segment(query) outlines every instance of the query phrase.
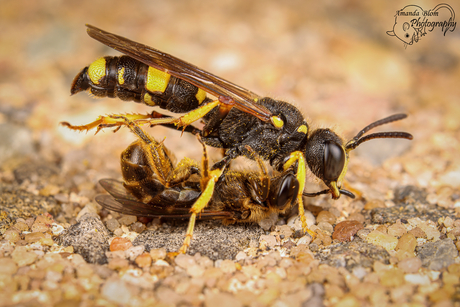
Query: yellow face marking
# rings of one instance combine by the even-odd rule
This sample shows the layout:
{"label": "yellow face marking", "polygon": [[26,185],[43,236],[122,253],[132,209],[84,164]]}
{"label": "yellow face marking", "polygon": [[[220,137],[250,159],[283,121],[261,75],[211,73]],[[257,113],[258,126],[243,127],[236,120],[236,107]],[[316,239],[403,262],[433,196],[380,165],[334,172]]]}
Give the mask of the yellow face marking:
{"label": "yellow face marking", "polygon": [[340,196],[341,195],[338,187],[337,186],[337,182],[335,181],[331,181],[330,184],[330,188],[333,200],[334,199],[338,199]]}
{"label": "yellow face marking", "polygon": [[124,75],[125,69],[123,66],[118,72],[118,83],[121,85],[123,85],[125,81],[124,80]]}
{"label": "yellow face marking", "polygon": [[169,82],[171,76],[168,74],[164,72],[151,67],[149,67],[147,76],[146,89],[150,91],[151,92],[164,92]]}
{"label": "yellow face marking", "polygon": [[307,134],[308,130],[308,129],[306,125],[301,125],[297,130],[297,132]]}
{"label": "yellow face marking", "polygon": [[349,160],[349,156],[347,151],[345,151],[345,163],[342,171],[337,181],[340,187],[342,184],[342,182],[344,178],[347,171],[348,164]]}
{"label": "yellow face marking", "polygon": [[195,96],[197,99],[199,104],[201,104],[205,99],[207,95],[205,91],[199,88]]}
{"label": "yellow face marking", "polygon": [[157,104],[152,100],[152,96],[148,93],[147,92],[144,96],[144,101],[147,105],[151,106],[155,106]]}
{"label": "yellow face marking", "polygon": [[105,77],[106,73],[106,60],[103,56],[89,65],[88,70],[88,75],[93,84],[100,84],[100,82],[101,78]]}
{"label": "yellow face marking", "polygon": [[276,128],[282,128],[284,126],[284,122],[280,117],[276,116],[272,116],[271,119],[271,120],[273,124]]}

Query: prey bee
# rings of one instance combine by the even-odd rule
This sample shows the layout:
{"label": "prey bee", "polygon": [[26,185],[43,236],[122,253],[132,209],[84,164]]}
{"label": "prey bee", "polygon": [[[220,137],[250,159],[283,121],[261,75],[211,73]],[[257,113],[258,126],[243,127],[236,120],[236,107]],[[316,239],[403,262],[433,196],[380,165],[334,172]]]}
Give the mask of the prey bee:
{"label": "prey bee", "polygon": [[[412,135],[405,132],[381,132],[362,136],[365,132],[377,126],[406,118],[406,114],[397,114],[378,121],[364,128],[357,136],[346,142],[330,129],[317,129],[312,131],[301,112],[295,106],[283,101],[261,96],[166,53],[97,28],[87,24],[89,36],[108,46],[126,55],[118,57],[104,57],[94,62],[79,73],[72,84],[71,94],[86,90],[98,97],[117,97],[124,100],[131,100],[162,108],[177,113],[186,113],[178,118],[164,116],[156,111],[146,115],[136,114],[125,115],[128,119],[138,124],[161,125],[170,125],[190,131],[184,128],[201,119],[205,125],[200,134],[202,140],[206,145],[225,149],[224,158],[215,164],[215,169],[223,169],[235,158],[242,155],[253,160],[254,154],[266,161],[276,170],[281,172],[293,167],[299,186],[297,201],[304,230],[314,235],[306,226],[302,196],[313,196],[330,193],[333,199],[337,199],[343,194],[352,198],[354,194],[342,187],[349,159],[349,152],[364,142],[376,138],[397,138],[412,139]],[[88,125],[76,126],[67,123],[63,125],[75,130],[101,129],[107,127],[120,127],[125,125],[126,121],[115,114],[114,116],[102,116]],[[304,193],[307,165],[313,174],[328,186],[325,190],[314,193]],[[222,174],[211,172],[211,186]],[[207,94],[212,95],[216,99],[211,99]]]}
{"label": "prey bee", "polygon": [[[209,169],[206,147],[203,143],[203,152],[202,167],[189,158],[185,158],[175,165],[173,155],[163,144],[158,142],[146,133],[134,122],[125,119],[127,125],[139,138],[121,153],[121,166],[123,178],[123,182],[112,179],[104,179],[99,182],[110,195],[98,195],[95,200],[105,208],[114,211],[125,214],[147,217],[159,217],[167,219],[184,219],[189,218],[189,225],[184,243],[178,253],[185,253],[190,244],[196,218],[207,219],[221,219],[225,225],[240,222],[248,223],[261,221],[284,212],[295,204],[299,188],[299,183],[296,178],[294,172],[290,169],[280,174],[270,176],[264,164],[255,154],[254,158],[258,163],[260,171],[226,171],[216,183],[214,189],[209,190],[210,174],[214,171]],[[211,193],[210,198],[206,195]]]}

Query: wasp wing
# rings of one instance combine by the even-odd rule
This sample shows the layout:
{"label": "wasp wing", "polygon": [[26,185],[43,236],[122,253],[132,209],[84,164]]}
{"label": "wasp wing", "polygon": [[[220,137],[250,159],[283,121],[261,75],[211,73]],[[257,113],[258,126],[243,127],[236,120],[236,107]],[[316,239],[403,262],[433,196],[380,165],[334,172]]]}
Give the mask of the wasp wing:
{"label": "wasp wing", "polygon": [[232,98],[235,103],[235,107],[264,121],[269,122],[272,116],[271,112],[263,106],[257,103],[260,96],[255,93],[197,67],[176,57],[153,48],[133,41],[118,35],[107,32],[91,25],[87,25],[87,31],[89,36],[96,40],[147,65],[155,68],[192,84],[217,97],[223,96]]}
{"label": "wasp wing", "polygon": [[[95,199],[100,205],[107,209],[124,214],[146,217],[155,217],[169,219],[186,219],[190,217],[190,210],[194,203],[194,202],[198,197],[191,201],[190,199],[184,200],[179,200],[173,203],[169,203],[160,197],[157,202],[143,203],[129,193],[124,187],[122,182],[112,179],[101,179],[100,183],[111,195],[98,195]],[[218,210],[212,210],[212,208],[203,210],[199,217],[201,219],[218,219],[231,218],[232,214],[230,212]]]}

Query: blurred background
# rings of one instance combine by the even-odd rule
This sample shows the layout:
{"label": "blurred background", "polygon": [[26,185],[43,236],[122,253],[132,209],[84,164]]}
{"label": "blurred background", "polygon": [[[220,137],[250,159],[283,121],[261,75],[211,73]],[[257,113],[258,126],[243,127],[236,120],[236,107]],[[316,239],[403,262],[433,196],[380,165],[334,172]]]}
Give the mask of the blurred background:
{"label": "blurred background", "polygon": [[[351,160],[349,180],[358,182],[372,171],[380,177],[392,178],[403,184],[414,184],[426,187],[447,184],[460,186],[459,150],[460,110],[460,65],[460,28],[444,36],[440,29],[429,32],[416,43],[407,46],[400,40],[385,33],[393,29],[396,11],[412,3],[428,10],[440,3],[433,1],[320,1],[210,1],[73,1],[47,0],[34,2],[19,0],[0,2],[0,166],[3,180],[12,181],[15,169],[24,165],[54,165],[60,170],[48,179],[66,185],[92,190],[100,177],[119,177],[119,155],[135,138],[125,128],[114,134],[109,129],[96,135],[72,132],[58,125],[60,121],[67,121],[73,124],[87,124],[100,115],[115,113],[150,112],[150,107],[111,99],[94,99],[83,93],[70,97],[70,84],[77,73],[99,57],[118,53],[87,36],[85,24],[90,24],[172,54],[264,96],[269,96],[291,102],[303,112],[312,127],[332,127],[348,140],[368,123],[401,111],[410,115],[408,119],[389,126],[385,130],[400,130],[414,133],[414,140],[380,140],[366,143],[352,154],[358,157]],[[165,144],[180,157],[185,156],[201,159],[201,148],[193,137],[160,128],[148,130],[159,140],[166,137]],[[452,1],[453,10],[460,12],[460,7]],[[373,181],[374,187],[377,191],[380,181]]]}

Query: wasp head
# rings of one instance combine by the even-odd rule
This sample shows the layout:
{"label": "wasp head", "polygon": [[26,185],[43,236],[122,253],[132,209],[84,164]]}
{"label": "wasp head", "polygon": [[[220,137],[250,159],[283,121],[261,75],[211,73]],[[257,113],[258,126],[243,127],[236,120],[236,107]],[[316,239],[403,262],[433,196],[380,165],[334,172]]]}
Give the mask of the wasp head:
{"label": "wasp head", "polygon": [[307,138],[305,145],[305,153],[306,161],[313,174],[325,183],[328,189],[315,193],[303,193],[303,195],[311,197],[323,194],[331,193],[333,199],[338,199],[342,194],[354,198],[354,194],[349,191],[342,188],[343,179],[346,173],[349,160],[349,152],[364,142],[376,138],[399,138],[412,139],[412,135],[405,132],[383,132],[375,133],[363,136],[368,131],[378,126],[388,123],[406,118],[407,114],[398,114],[382,119],[371,124],[362,129],[356,136],[346,143],[334,132],[329,129],[318,129],[312,132]]}

